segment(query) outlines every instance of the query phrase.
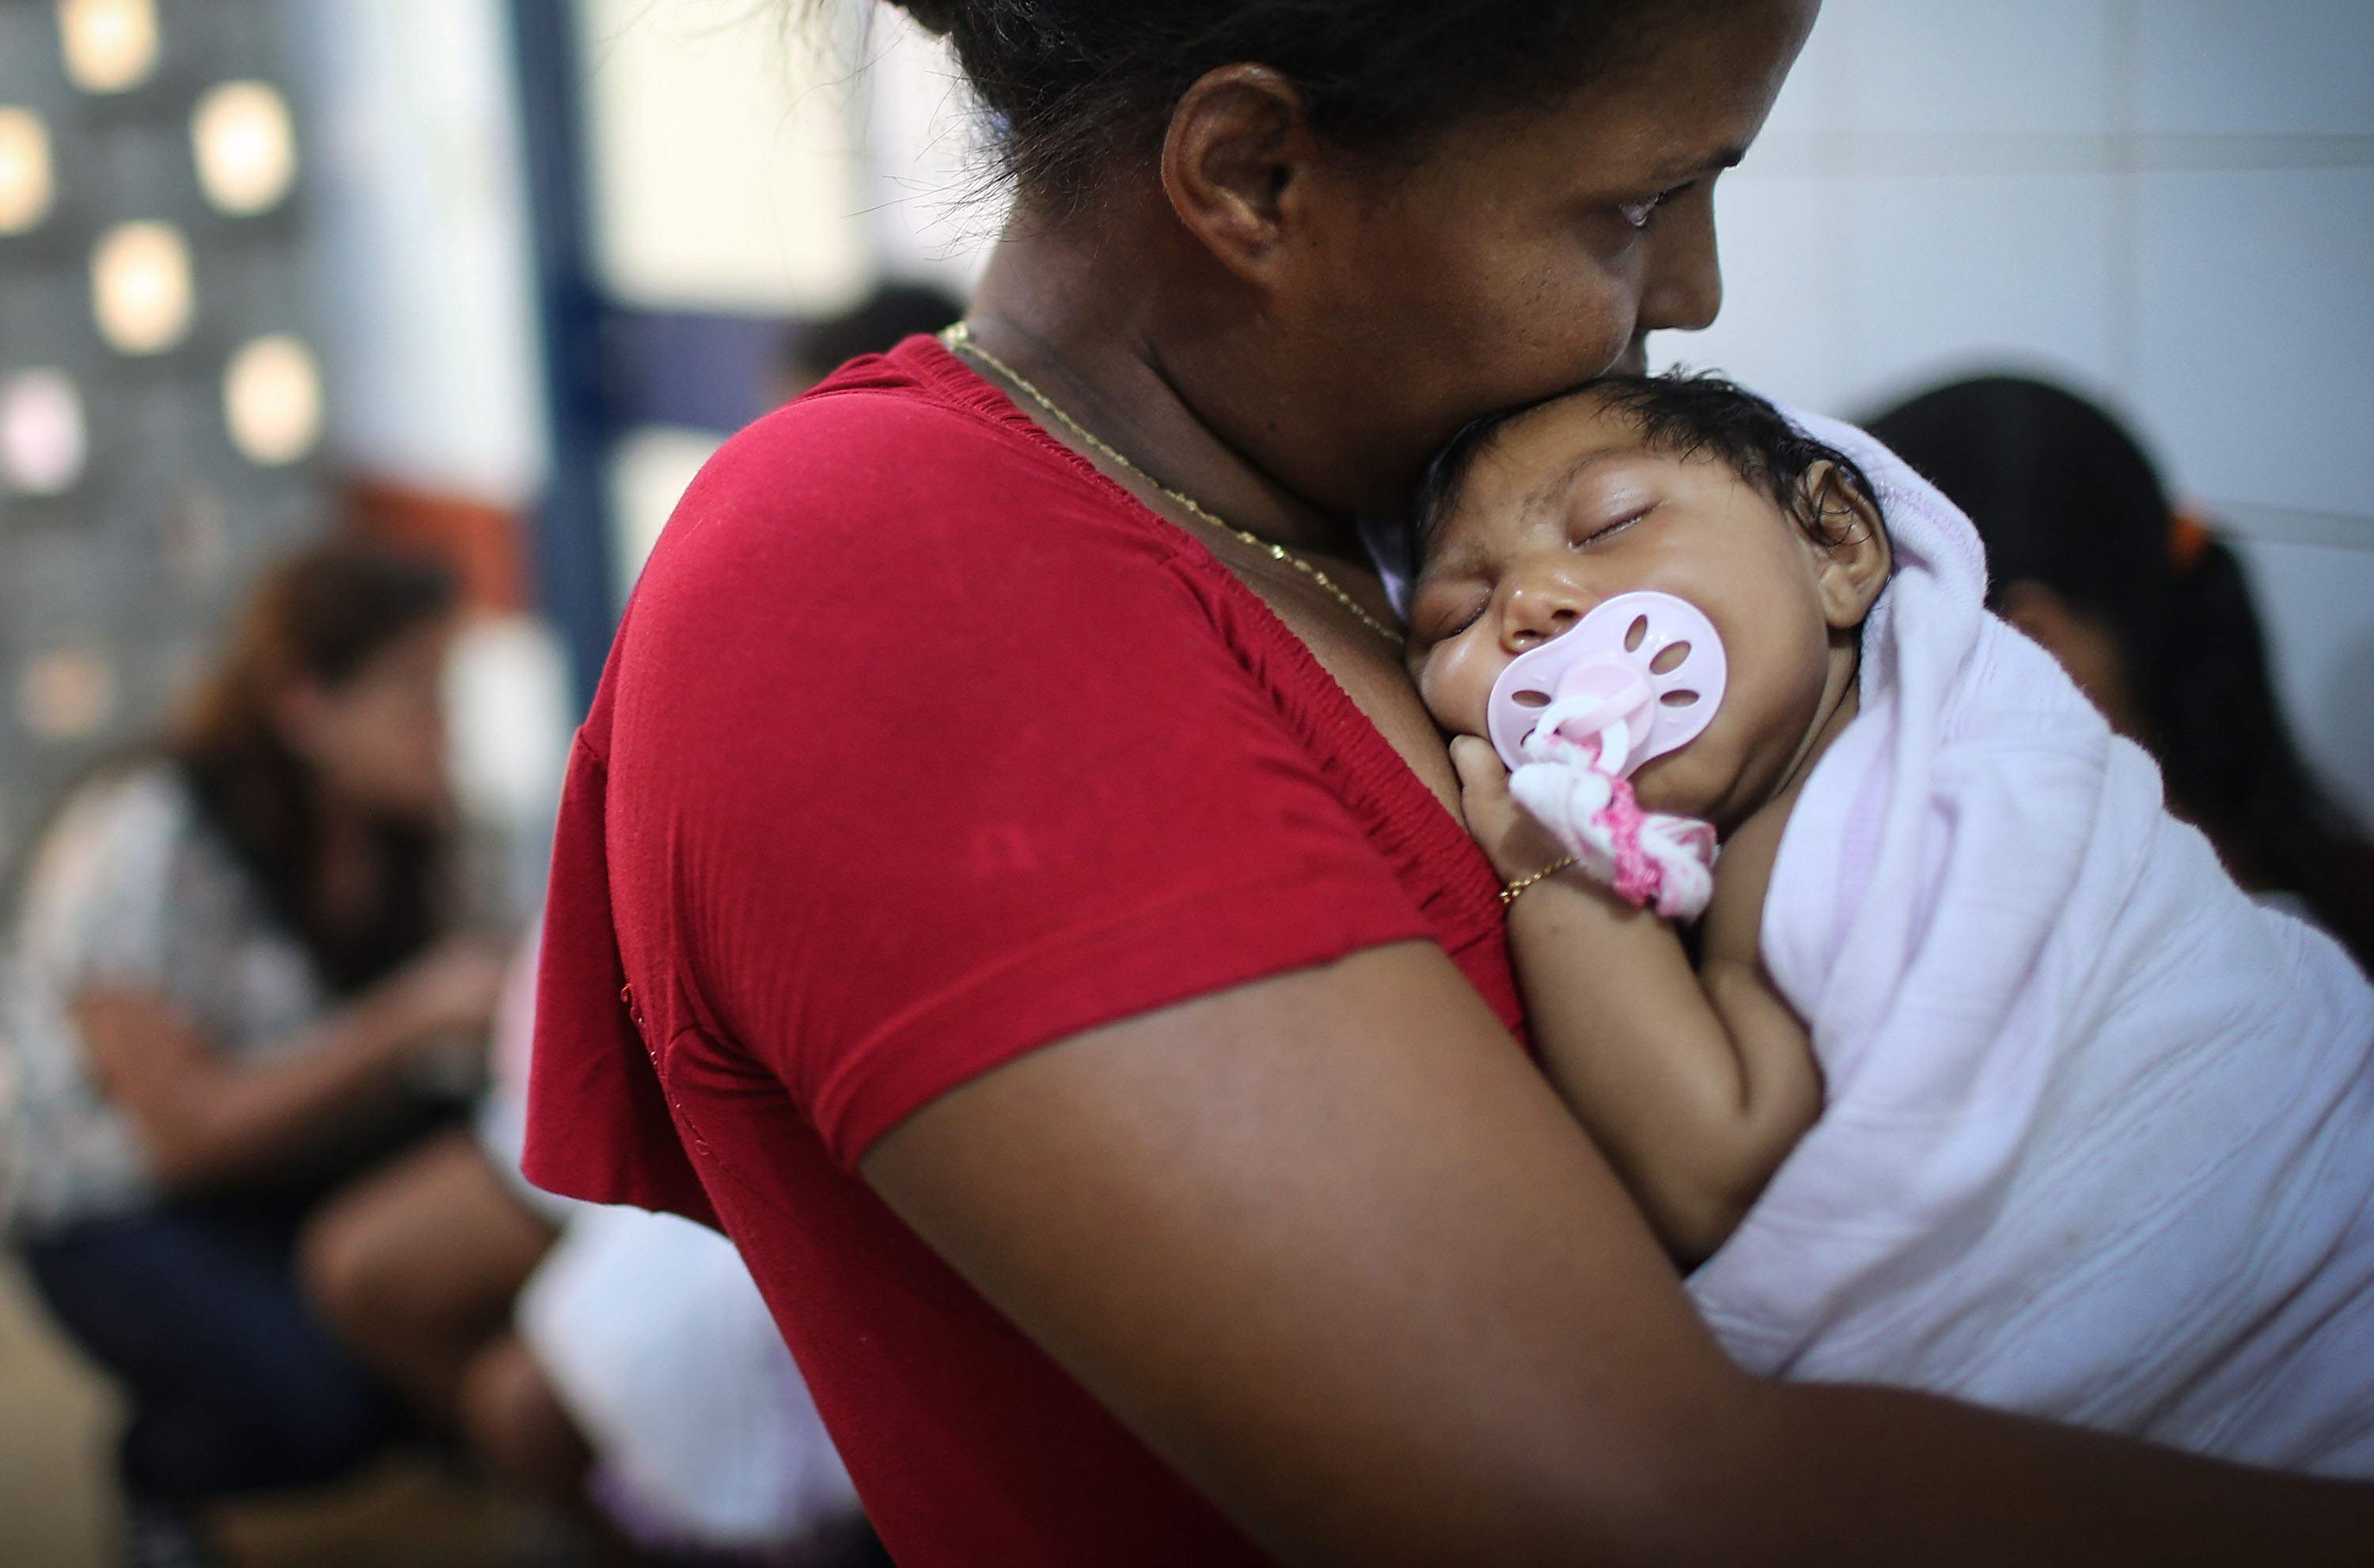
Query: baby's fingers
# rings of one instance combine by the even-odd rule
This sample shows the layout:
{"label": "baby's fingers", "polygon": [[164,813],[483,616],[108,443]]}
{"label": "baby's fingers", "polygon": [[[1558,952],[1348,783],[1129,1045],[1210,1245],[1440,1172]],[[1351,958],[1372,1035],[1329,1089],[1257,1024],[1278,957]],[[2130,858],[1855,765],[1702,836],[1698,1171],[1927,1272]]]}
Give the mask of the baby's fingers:
{"label": "baby's fingers", "polygon": [[1510,775],[1494,748],[1486,740],[1462,735],[1451,742],[1451,755],[1462,787],[1462,802],[1466,826],[1504,877],[1523,874],[1538,869],[1562,852],[1555,838],[1510,796]]}
{"label": "baby's fingers", "polygon": [[1469,831],[1490,848],[1507,835],[1521,813],[1510,792],[1508,772],[1491,744],[1473,736],[1459,736],[1451,742],[1451,756],[1461,784],[1463,811]]}
{"label": "baby's fingers", "polygon": [[1453,738],[1449,751],[1463,793],[1471,804],[1479,801],[1507,798],[1508,773],[1494,748],[1487,742],[1475,736],[1463,735]]}

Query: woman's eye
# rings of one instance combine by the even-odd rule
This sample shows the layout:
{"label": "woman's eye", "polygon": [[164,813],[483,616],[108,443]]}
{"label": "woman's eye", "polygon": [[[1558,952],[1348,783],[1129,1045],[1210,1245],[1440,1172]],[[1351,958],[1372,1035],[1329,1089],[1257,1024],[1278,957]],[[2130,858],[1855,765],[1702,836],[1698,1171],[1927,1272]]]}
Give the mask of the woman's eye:
{"label": "woman's eye", "polygon": [[1667,189],[1645,199],[1619,204],[1616,209],[1628,226],[1636,230],[1648,229],[1657,210],[1666,203],[1688,190],[1694,181]]}

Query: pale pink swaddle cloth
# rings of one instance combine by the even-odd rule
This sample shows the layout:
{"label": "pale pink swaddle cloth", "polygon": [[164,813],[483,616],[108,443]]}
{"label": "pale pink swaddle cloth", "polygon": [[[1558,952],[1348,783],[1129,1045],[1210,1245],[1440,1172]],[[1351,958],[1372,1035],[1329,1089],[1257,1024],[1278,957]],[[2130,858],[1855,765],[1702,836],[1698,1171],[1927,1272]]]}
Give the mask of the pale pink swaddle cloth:
{"label": "pale pink swaddle cloth", "polygon": [[1983,609],[1984,561],[1972,526],[1941,494],[1862,431],[1800,414],[1798,425],[1856,459],[1872,479],[1895,546],[1895,574],[1863,629],[1860,712],[1813,770],[1783,835],[1761,920],[1762,956],[1776,987],[1809,1026],[1825,1082],[1826,1108],[1734,1235],[1687,1284],[1726,1349],[1752,1371],[1798,1379],[1898,1384],[2125,1433],[2244,1461],[2342,1475],[2374,1476],[2374,993],[2336,942],[2243,894],[2197,832],[2166,813],[2153,760],[2109,729],[2050,656]]}

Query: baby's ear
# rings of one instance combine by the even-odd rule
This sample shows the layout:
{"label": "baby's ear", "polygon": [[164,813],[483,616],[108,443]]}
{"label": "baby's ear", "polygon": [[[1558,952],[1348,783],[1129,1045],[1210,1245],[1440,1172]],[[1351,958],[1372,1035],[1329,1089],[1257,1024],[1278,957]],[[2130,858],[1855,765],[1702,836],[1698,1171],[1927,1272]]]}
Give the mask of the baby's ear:
{"label": "baby's ear", "polygon": [[1800,521],[1818,561],[1818,583],[1826,618],[1832,630],[1847,630],[1860,626],[1886,581],[1892,566],[1891,547],[1877,505],[1853,475],[1837,463],[1825,460],[1811,464],[1801,482],[1798,494]]}

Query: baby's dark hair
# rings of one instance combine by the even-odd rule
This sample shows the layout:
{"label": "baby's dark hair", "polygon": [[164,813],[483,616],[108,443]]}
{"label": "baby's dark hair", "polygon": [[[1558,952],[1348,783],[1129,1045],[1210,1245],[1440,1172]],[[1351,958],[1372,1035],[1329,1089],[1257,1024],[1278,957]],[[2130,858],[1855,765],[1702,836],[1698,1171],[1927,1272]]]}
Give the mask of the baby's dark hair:
{"label": "baby's dark hair", "polygon": [[[1675,372],[1656,376],[1616,376],[1471,421],[1433,459],[1420,486],[1414,510],[1417,553],[1422,559],[1453,509],[1474,465],[1507,426],[1539,408],[1570,396],[1591,396],[1634,422],[1650,449],[1685,458],[1706,452],[1722,461],[1745,481],[1764,490],[1817,542],[1835,544],[1846,538],[1852,514],[1832,487],[1842,486],[1877,508],[1877,491],[1854,458],[1799,430],[1769,401],[1715,375]],[[1828,476],[1817,490],[1808,484],[1815,466],[1829,463]]]}

